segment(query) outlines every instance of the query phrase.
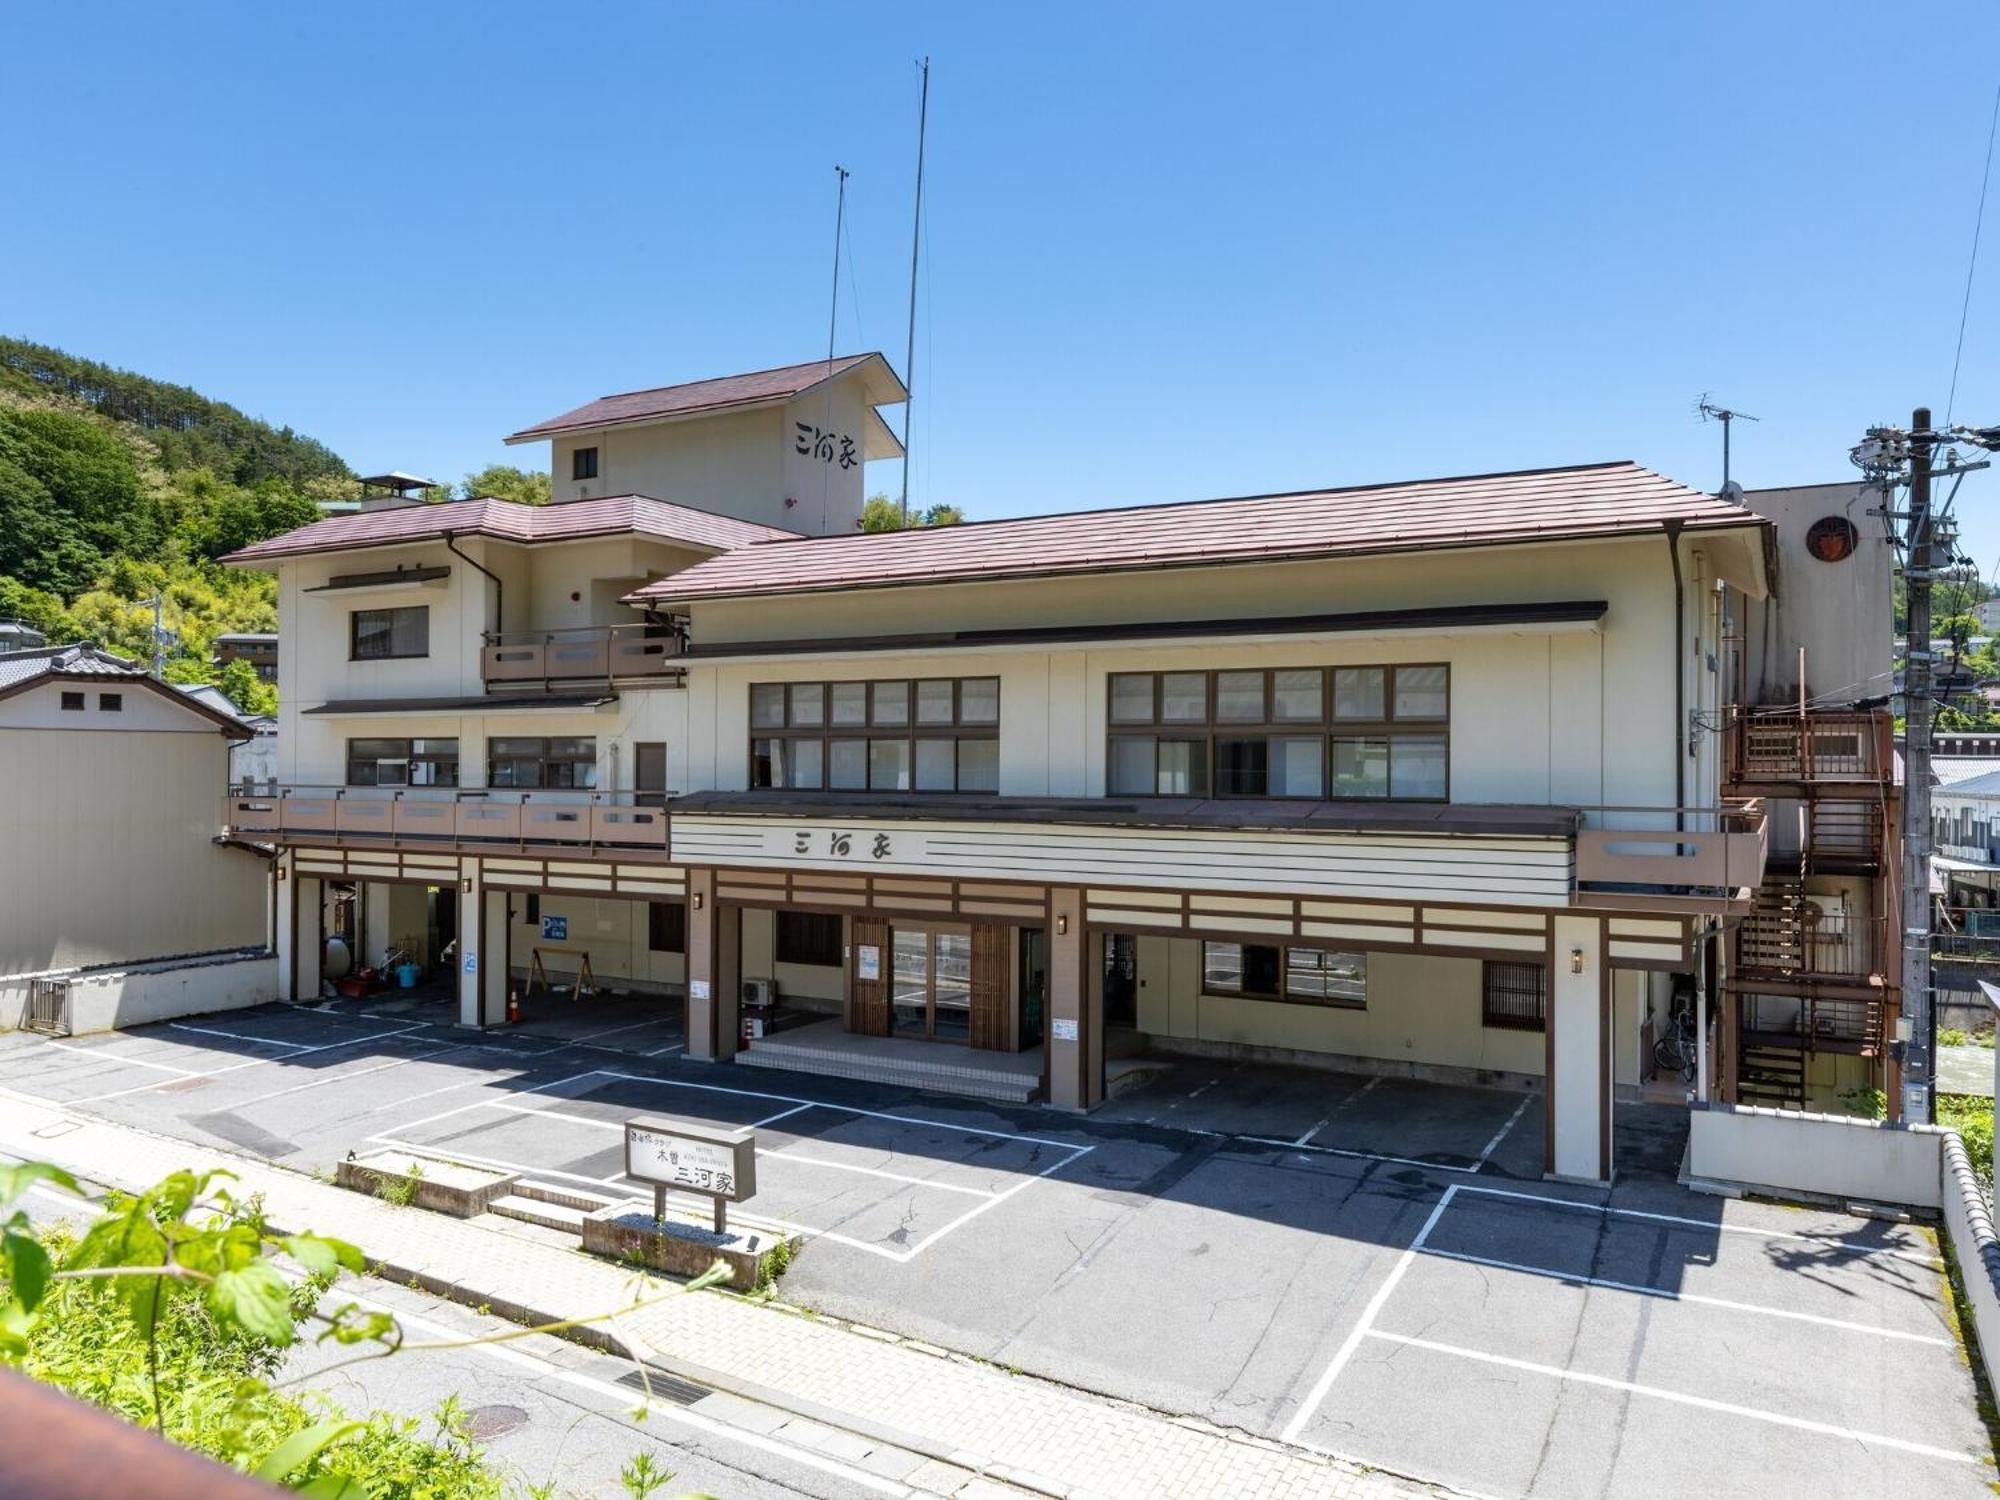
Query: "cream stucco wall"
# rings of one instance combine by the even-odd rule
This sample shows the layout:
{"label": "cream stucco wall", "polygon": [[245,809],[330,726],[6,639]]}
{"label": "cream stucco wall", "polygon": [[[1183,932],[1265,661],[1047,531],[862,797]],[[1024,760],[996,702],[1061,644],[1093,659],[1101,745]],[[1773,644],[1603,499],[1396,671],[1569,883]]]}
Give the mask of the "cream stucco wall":
{"label": "cream stucco wall", "polygon": [[[556,501],[636,493],[813,535],[850,533],[857,528],[862,508],[869,414],[859,377],[849,377],[783,405],[638,426],[609,428],[556,439],[551,446],[552,492]],[[598,476],[589,480],[573,480],[573,453],[582,446],[598,449]],[[814,430],[834,434],[834,459],[830,463],[812,452]],[[844,469],[839,462],[841,438],[852,440],[853,465]]]}
{"label": "cream stucco wall", "polygon": [[1123,645],[1005,646],[944,651],[793,654],[691,662],[688,788],[740,789],[746,784],[748,687],[758,681],[996,674],[1002,678],[1001,790],[1016,795],[1099,795],[1104,787],[1106,676],[1115,671],[1441,661],[1452,665],[1451,800],[1665,807],[1713,795],[1717,746],[1712,734],[1694,736],[1684,789],[1677,785],[1676,661],[1688,709],[1701,707],[1716,621],[1698,585],[1713,574],[1701,545],[1682,541],[1685,622],[1680,655],[1674,649],[1673,581],[1665,540],[1652,538],[1409,556],[869,591],[696,605],[692,624],[697,645],[905,635],[930,631],[1221,619],[1601,598],[1610,605],[1600,626],[1534,626],[1257,635],[1253,624],[1225,640]]}
{"label": "cream stucco wall", "polygon": [[[212,727],[165,704],[180,723],[136,729],[161,699],[127,686],[120,729],[75,730],[76,713],[61,716],[71,729],[0,727],[0,786],[7,788],[4,848],[0,857],[0,975],[118,963],[263,945],[267,937],[269,864],[250,852],[216,845],[228,772],[228,741]],[[44,707],[22,701],[62,689],[52,684],[8,699],[9,719],[34,723]],[[97,686],[85,685],[94,706]]]}
{"label": "cream stucco wall", "polygon": [[1336,1054],[1394,1064],[1540,1076],[1546,1068],[1543,1033],[1483,1027],[1481,1023],[1481,969],[1479,961],[1377,951],[1368,955],[1367,1006],[1359,1010],[1203,993],[1200,944],[1198,940],[1143,936],[1138,939],[1138,1029],[1153,1038]]}

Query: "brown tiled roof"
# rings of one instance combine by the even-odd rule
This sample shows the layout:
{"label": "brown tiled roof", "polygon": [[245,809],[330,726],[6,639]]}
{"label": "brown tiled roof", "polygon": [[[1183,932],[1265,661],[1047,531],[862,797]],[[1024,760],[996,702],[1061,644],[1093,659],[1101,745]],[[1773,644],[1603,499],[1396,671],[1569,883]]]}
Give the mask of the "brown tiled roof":
{"label": "brown tiled roof", "polygon": [[796,539],[800,534],[643,496],[625,495],[539,506],[489,498],[400,507],[329,517],[228,554],[223,562],[253,566],[278,558],[416,541],[446,535],[492,537],[523,544],[572,540],[597,536],[635,534],[717,553],[762,542]]}
{"label": "brown tiled roof", "polygon": [[714,557],[629,595],[634,602],[682,602],[750,595],[878,587],[1015,576],[1087,573],[1224,562],[1434,549],[1657,530],[1670,520],[1691,528],[1756,523],[1755,514],[1625,460],[1608,464],[1418,481],[1386,485],[1079,512],[900,532],[803,539]]}
{"label": "brown tiled roof", "polygon": [[568,432],[787,400],[827,379],[879,360],[898,394],[880,400],[902,399],[901,386],[881,354],[874,352],[607,396],[517,432],[505,439],[509,443],[532,441]]}

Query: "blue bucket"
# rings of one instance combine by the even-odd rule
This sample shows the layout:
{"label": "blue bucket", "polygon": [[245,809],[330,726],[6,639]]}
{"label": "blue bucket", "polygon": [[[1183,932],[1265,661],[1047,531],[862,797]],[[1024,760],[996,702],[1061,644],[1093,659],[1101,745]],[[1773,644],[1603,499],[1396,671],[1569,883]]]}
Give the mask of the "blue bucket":
{"label": "blue bucket", "polygon": [[412,962],[397,966],[395,971],[399,988],[406,989],[415,988],[421,975],[420,967]]}

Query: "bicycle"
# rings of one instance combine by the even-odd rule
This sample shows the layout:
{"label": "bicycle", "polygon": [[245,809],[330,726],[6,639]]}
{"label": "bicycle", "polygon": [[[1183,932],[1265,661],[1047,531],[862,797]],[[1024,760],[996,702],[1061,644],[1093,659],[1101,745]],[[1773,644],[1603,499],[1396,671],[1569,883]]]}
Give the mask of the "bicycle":
{"label": "bicycle", "polygon": [[1671,1010],[1668,1030],[1654,1041],[1653,1056],[1656,1070],[1665,1073],[1678,1072],[1684,1081],[1691,1084],[1696,1080],[1698,1050],[1691,1006],[1682,1004],[1678,996]]}

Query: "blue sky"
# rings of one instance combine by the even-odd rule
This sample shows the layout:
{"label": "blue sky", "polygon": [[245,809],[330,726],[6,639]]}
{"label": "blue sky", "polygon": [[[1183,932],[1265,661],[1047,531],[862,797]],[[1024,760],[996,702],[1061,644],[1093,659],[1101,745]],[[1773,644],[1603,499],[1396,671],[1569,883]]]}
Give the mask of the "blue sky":
{"label": "blue sky", "polygon": [[[1863,5],[1451,6],[374,5],[11,6],[1,24],[12,144],[0,163],[0,329],[186,384],[322,438],[354,463],[457,477],[490,461],[543,462],[545,449],[503,449],[502,434],[607,392],[814,358],[825,351],[835,161],[853,171],[839,345],[903,354],[917,56],[933,57],[927,265],[918,340],[915,499],[954,501],[974,517],[1632,457],[1707,489],[1719,482],[1720,433],[1692,414],[1702,391],[1763,419],[1738,428],[1736,477],[1751,486],[1847,477],[1846,450],[1867,424],[1945,402],[1997,68],[1990,8],[1927,6],[1921,65],[1893,62],[1894,15]],[[2000,423],[2000,201],[1994,205],[1956,399],[1960,418]],[[1970,546],[1985,563],[2000,553],[1999,482],[1977,475],[1959,498]]]}

